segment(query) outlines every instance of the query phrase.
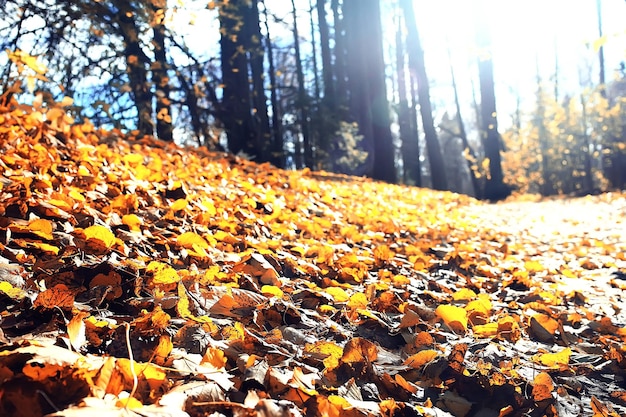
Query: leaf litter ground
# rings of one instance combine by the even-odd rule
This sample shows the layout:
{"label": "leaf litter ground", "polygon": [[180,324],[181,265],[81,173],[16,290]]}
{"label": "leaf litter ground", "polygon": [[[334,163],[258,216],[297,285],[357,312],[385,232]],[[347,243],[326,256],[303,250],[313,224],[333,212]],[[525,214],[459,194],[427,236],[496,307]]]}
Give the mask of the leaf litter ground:
{"label": "leaf litter ground", "polygon": [[617,416],[626,414],[626,370],[625,235],[626,196],[620,194],[536,202],[516,201],[489,206],[463,196],[310,171],[288,172],[225,155],[96,130],[89,124],[75,124],[60,108],[29,108],[10,103],[0,113],[0,416],[116,416],[505,416],[580,415]]}

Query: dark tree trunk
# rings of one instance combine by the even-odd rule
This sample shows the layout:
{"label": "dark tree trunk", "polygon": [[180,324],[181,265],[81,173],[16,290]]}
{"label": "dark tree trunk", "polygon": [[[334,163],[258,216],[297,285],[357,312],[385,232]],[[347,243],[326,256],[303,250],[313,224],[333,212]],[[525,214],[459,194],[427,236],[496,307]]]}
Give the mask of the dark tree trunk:
{"label": "dark tree trunk", "polygon": [[405,51],[403,39],[403,26],[399,18],[396,36],[396,60],[399,102],[398,105],[398,119],[401,142],[401,149],[403,164],[403,178],[405,183],[415,185],[420,182],[419,143],[412,134],[412,123],[407,94],[407,84],[405,55]]}
{"label": "dark tree trunk", "polygon": [[418,86],[418,97],[425,136],[427,152],[430,164],[433,188],[439,190],[446,190],[448,187],[445,166],[440,145],[434,125],[432,113],[432,108],[430,100],[429,87],[425,66],[423,50],[421,46],[413,9],[412,0],[401,0],[400,4],[404,13],[408,34],[409,65],[416,75]]}
{"label": "dark tree trunk", "polygon": [[422,178],[421,149],[419,137],[419,127],[418,125],[419,121],[417,111],[418,104],[417,95],[417,80],[411,73],[409,75],[411,99],[410,114],[410,142],[415,144],[416,148],[416,159],[417,173],[415,186],[422,187]]}
{"label": "dark tree trunk", "polygon": [[320,84],[318,68],[317,43],[315,34],[316,34],[313,16],[313,6],[311,0],[309,0],[309,21],[311,33],[311,49],[312,47],[311,55],[313,68],[314,86],[315,97],[317,101],[321,96]]}
{"label": "dark tree trunk", "polygon": [[252,105],[250,95],[250,88],[248,74],[248,66],[241,24],[245,11],[241,10],[246,6],[244,0],[232,0],[222,4],[219,15],[220,23],[220,33],[221,61],[223,92],[221,118],[227,135],[229,151],[235,154],[243,152],[250,158],[255,159],[260,156],[259,147],[251,113]]}
{"label": "dark tree trunk", "polygon": [[368,173],[372,178],[391,183],[396,182],[396,177],[393,142],[390,127],[390,119],[384,74],[385,70],[382,41],[382,31],[379,0],[344,0],[343,8],[346,25],[346,30],[350,89],[350,105],[351,113],[357,122],[365,143],[370,154],[369,160],[370,168]]}
{"label": "dark tree trunk", "polygon": [[319,136],[317,144],[318,146],[318,154],[323,163],[321,168],[329,168],[331,165],[330,157],[331,149],[331,138],[335,132],[339,131],[339,119],[336,113],[336,102],[330,44],[330,37],[325,6],[325,0],[317,0],[316,4],[319,30],[322,67],[323,96],[318,109],[318,119]]}
{"label": "dark tree trunk", "polygon": [[271,136],[267,103],[267,98],[265,94],[264,51],[262,41],[263,37],[261,33],[258,6],[257,1],[253,1],[245,8],[244,19],[244,27],[247,33],[246,40],[246,48],[249,58],[250,71],[252,78],[252,110],[255,133],[257,138],[259,154],[258,162],[265,162],[270,161]]}
{"label": "dark tree trunk", "polygon": [[281,169],[285,166],[283,145],[282,128],[280,114],[280,109],[277,91],[276,69],[275,69],[273,49],[269,28],[267,11],[264,0],[262,2],[263,6],[266,36],[266,45],[269,69],[270,89],[270,99],[272,110],[272,140],[270,158],[270,162]]}
{"label": "dark tree trunk", "polygon": [[340,12],[339,0],[331,0],[331,7],[333,15],[334,37],[335,44],[334,49],[334,54],[335,60],[334,67],[336,79],[336,86],[334,98],[334,102],[340,113],[340,119],[345,118],[345,113],[348,103],[347,91],[348,93],[347,75],[346,42],[344,30],[344,22]]}
{"label": "dark tree trunk", "polygon": [[139,39],[140,30],[136,25],[136,21],[134,17],[135,11],[129,3],[122,0],[114,2],[119,11],[119,27],[120,33],[124,39],[124,55],[127,66],[130,86],[138,113],[137,128],[140,136],[154,134],[153,113],[152,101],[153,97],[148,79],[148,68],[150,65],[150,60],[143,52]]}
{"label": "dark tree trunk", "polygon": [[[503,173],[501,163],[501,139],[498,130],[493,70],[493,65],[490,52],[490,35],[488,31],[488,22],[482,22],[477,21],[477,44],[480,50],[487,53],[480,53],[478,63],[481,100],[481,136],[486,157],[489,162],[489,172],[485,183],[484,198],[491,200],[501,200],[510,195],[511,190],[503,181]],[[484,19],[484,14],[480,10],[478,15]]]}
{"label": "dark tree trunk", "polygon": [[[165,10],[157,7],[151,2],[152,11],[157,21],[153,27],[153,40],[155,60],[152,64],[152,78],[155,90],[156,104],[156,132],[159,139],[166,141],[173,141],[173,132],[172,117],[170,95],[170,87],[169,78],[167,73],[169,68],[167,60],[165,40],[166,36],[166,30],[165,26],[162,22]],[[162,6],[165,7],[165,1]]]}
{"label": "dark tree trunk", "polygon": [[305,167],[313,168],[315,163],[313,156],[313,145],[311,139],[309,121],[309,112],[308,99],[304,82],[304,75],[301,57],[297,20],[297,13],[294,0],[291,0],[292,7],[294,43],[296,66],[298,85],[298,100],[300,108],[300,122],[301,128],[304,163]]}
{"label": "dark tree trunk", "polygon": [[330,39],[328,23],[326,19],[325,0],[317,0],[317,5],[318,22],[320,38],[320,42],[322,66],[322,75],[324,95],[324,101],[330,111],[334,111],[334,95],[335,93],[333,77],[333,70],[331,62]]}

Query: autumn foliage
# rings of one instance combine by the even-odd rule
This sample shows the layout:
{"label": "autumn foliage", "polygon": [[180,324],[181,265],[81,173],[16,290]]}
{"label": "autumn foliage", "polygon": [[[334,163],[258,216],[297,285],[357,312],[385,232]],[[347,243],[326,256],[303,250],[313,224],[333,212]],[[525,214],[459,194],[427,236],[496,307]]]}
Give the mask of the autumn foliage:
{"label": "autumn foliage", "polygon": [[576,209],[598,210],[599,223],[584,223],[564,200],[549,202],[545,213],[566,217],[545,218],[532,212],[535,202],[488,206],[459,195],[391,185],[346,176],[307,171],[285,171],[230,156],[97,129],[87,122],[76,125],[62,104],[19,105],[5,95],[0,112],[0,415],[22,416],[51,415],[292,416],[461,416],[582,415],[617,416],[626,410],[623,289],[625,281],[610,273],[626,266],[620,210],[626,210],[625,196],[617,195],[571,201]]}

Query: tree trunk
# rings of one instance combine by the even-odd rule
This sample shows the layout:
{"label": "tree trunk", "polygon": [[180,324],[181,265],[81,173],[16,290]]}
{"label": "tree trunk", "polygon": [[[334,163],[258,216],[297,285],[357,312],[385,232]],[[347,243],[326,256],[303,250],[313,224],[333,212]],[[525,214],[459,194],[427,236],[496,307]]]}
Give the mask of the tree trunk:
{"label": "tree trunk", "polygon": [[419,145],[411,131],[411,114],[408,103],[407,92],[407,82],[406,71],[405,52],[401,19],[399,19],[396,37],[396,66],[397,73],[399,101],[398,106],[398,119],[401,142],[401,150],[403,162],[403,177],[404,183],[414,185],[418,184],[420,180]]}
{"label": "tree trunk", "polygon": [[309,116],[308,99],[305,87],[304,79],[304,75],[301,57],[297,20],[297,13],[294,0],[291,0],[292,7],[294,43],[296,66],[298,86],[298,100],[300,108],[300,120],[302,139],[304,163],[305,167],[313,168],[315,163],[313,156],[313,145],[311,139],[309,121]]}
{"label": "tree trunk", "polygon": [[345,119],[345,113],[348,103],[347,91],[348,93],[347,75],[346,42],[344,30],[344,22],[341,14],[338,0],[331,0],[331,7],[333,15],[334,37],[335,44],[334,49],[335,64],[334,67],[336,79],[336,88],[333,97],[336,107],[340,114],[339,119]]}
{"label": "tree trunk", "polygon": [[158,7],[155,6],[155,2],[150,3],[153,15],[154,22],[153,31],[153,40],[155,60],[152,64],[152,79],[155,90],[156,102],[156,132],[159,139],[166,141],[173,141],[173,132],[169,78],[167,72],[169,67],[167,61],[165,40],[166,36],[165,33],[166,29],[163,20],[165,13],[166,2],[165,1]]}
{"label": "tree trunk", "polygon": [[410,112],[410,142],[415,144],[416,148],[415,158],[417,174],[415,186],[422,187],[422,178],[421,149],[419,137],[419,127],[418,125],[419,121],[417,112],[417,108],[419,104],[417,98],[417,81],[413,74],[409,74],[410,95],[411,99]]}
{"label": "tree trunk", "polygon": [[272,142],[270,156],[270,162],[280,168],[285,168],[282,131],[279,102],[277,92],[277,88],[276,71],[274,61],[273,47],[270,34],[268,20],[268,16],[264,1],[262,1],[263,6],[266,35],[266,45],[269,69],[270,87],[270,99],[272,110]]}
{"label": "tree trunk", "polygon": [[392,183],[396,182],[396,177],[394,151],[390,126],[390,118],[386,91],[380,8],[379,0],[344,0],[343,8],[347,41],[348,65],[350,88],[350,106],[352,115],[357,121],[370,155],[369,162],[371,168],[368,173],[375,179]]}
{"label": "tree trunk", "polygon": [[148,135],[152,136],[154,134],[153,113],[152,101],[153,97],[148,79],[148,68],[150,65],[150,60],[143,52],[139,39],[140,32],[137,26],[134,17],[135,11],[129,3],[122,0],[114,2],[119,11],[119,25],[120,33],[124,39],[124,55],[128,69],[129,83],[138,113],[137,120],[137,128],[140,136]]}
{"label": "tree trunk", "polygon": [[490,200],[500,200],[506,198],[510,193],[510,188],[504,184],[500,153],[501,147],[501,139],[498,130],[492,58],[490,48],[491,43],[488,28],[489,22],[485,21],[484,14],[479,10],[477,24],[477,43],[480,52],[478,61],[481,102],[481,136],[486,157],[489,162],[489,173],[486,180],[483,196]]}
{"label": "tree trunk", "polygon": [[227,135],[229,151],[235,154],[243,153],[253,160],[260,154],[251,113],[252,105],[250,97],[250,88],[248,76],[247,60],[243,42],[244,35],[241,31],[241,23],[243,19],[242,7],[246,7],[244,0],[233,0],[222,3],[219,16],[220,24],[220,43],[223,92],[221,118]]}
{"label": "tree trunk", "polygon": [[440,145],[434,125],[429,92],[429,86],[425,66],[424,55],[416,25],[413,7],[412,0],[401,0],[400,4],[404,13],[405,21],[408,33],[409,66],[416,74],[418,86],[418,98],[425,136],[427,151],[430,164],[433,188],[439,190],[446,190],[448,187],[447,183],[446,172]]}
{"label": "tree trunk", "polygon": [[253,124],[258,145],[259,156],[258,161],[263,163],[271,160],[271,137],[266,94],[265,96],[264,49],[262,43],[263,38],[260,29],[258,5],[257,1],[252,1],[249,6],[245,6],[244,21],[244,27],[246,32],[246,48],[249,58],[250,71],[252,78],[252,104]]}
{"label": "tree trunk", "polygon": [[323,163],[321,168],[328,169],[333,165],[330,157],[331,151],[331,138],[339,129],[339,118],[336,111],[336,102],[331,55],[329,27],[326,18],[325,0],[317,0],[316,4],[319,30],[322,68],[323,97],[318,108],[318,119],[319,136],[317,144],[318,150],[318,154]]}
{"label": "tree trunk", "polygon": [[317,10],[320,39],[321,56],[322,64],[322,75],[324,95],[324,101],[330,111],[334,111],[334,95],[335,93],[333,77],[333,69],[331,63],[330,38],[328,23],[326,19],[325,0],[317,0]]}
{"label": "tree trunk", "polygon": [[[599,67],[599,74],[600,92],[602,97],[606,98],[606,89],[605,72],[605,68],[604,49],[603,44],[601,44],[598,51]],[[603,37],[603,24],[602,17],[601,0],[596,0],[597,23],[598,25],[598,35],[600,39]]]}
{"label": "tree trunk", "polygon": [[449,61],[451,78],[454,95],[455,106],[457,115],[456,116],[459,132],[459,136],[462,142],[463,147],[467,153],[466,157],[469,173],[476,198],[481,198],[481,191],[477,172],[478,168],[478,161],[475,152],[469,144],[462,116],[455,75],[450,48],[447,44],[447,52]]}

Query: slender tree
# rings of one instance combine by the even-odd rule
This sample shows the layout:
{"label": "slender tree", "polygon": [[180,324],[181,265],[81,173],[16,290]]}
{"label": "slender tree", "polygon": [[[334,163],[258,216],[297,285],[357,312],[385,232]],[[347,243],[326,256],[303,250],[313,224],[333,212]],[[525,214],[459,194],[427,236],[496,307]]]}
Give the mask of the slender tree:
{"label": "slender tree", "polygon": [[489,28],[489,23],[486,19],[486,10],[477,10],[476,29],[476,35],[479,51],[478,62],[481,105],[481,136],[486,158],[490,164],[483,194],[484,198],[491,200],[499,200],[507,197],[510,193],[510,188],[504,184],[500,152],[502,147],[502,143],[498,129],[492,58],[491,53],[491,42]]}
{"label": "slender tree", "polygon": [[454,68],[452,61],[452,56],[449,44],[447,46],[447,52],[450,69],[450,73],[454,95],[454,99],[456,112],[456,119],[458,126],[459,136],[463,147],[466,152],[466,159],[472,184],[476,198],[481,198],[482,191],[479,182],[478,174],[477,157],[475,152],[468,142],[466,131],[462,116],[460,103]]}
{"label": "slender tree", "polygon": [[272,136],[270,158],[270,162],[280,168],[284,168],[284,155],[283,146],[282,127],[280,117],[280,106],[278,96],[276,73],[274,58],[274,52],[270,32],[268,20],[268,15],[264,0],[262,0],[266,38],[265,36],[269,70],[270,92],[270,99],[272,111],[272,128],[271,130]]}
{"label": "slender tree", "polygon": [[435,128],[434,124],[430,99],[429,85],[425,66],[423,49],[422,49],[414,13],[412,0],[400,0],[400,4],[404,14],[408,35],[409,65],[411,69],[415,74],[417,79],[417,92],[425,137],[428,156],[430,164],[433,188],[439,190],[446,190],[448,187],[447,183],[446,172],[440,145]]}
{"label": "slender tree", "polygon": [[300,41],[297,20],[297,10],[295,6],[295,1],[291,0],[292,7],[293,25],[294,47],[296,66],[296,72],[298,84],[298,104],[300,107],[300,124],[301,128],[304,162],[304,166],[311,168],[314,167],[313,146],[311,142],[311,137],[309,119],[309,102],[306,90],[300,47]]}
{"label": "slender tree", "polygon": [[151,10],[154,53],[155,58],[151,65],[152,71],[152,81],[154,85],[156,102],[156,133],[158,138],[165,141],[173,141],[173,130],[171,104],[170,93],[171,88],[168,73],[169,66],[167,58],[166,33],[166,28],[163,22],[166,10],[166,0],[152,0],[149,5]]}
{"label": "slender tree", "polygon": [[264,66],[265,50],[262,42],[263,38],[260,28],[260,19],[257,1],[251,1],[245,9],[243,26],[245,31],[245,45],[248,58],[250,71],[252,82],[252,94],[251,99],[253,120],[259,155],[259,160],[264,162],[271,160],[271,135],[267,103],[267,98],[265,92],[265,71]]}
{"label": "slender tree", "polygon": [[252,109],[247,58],[245,49],[244,16],[246,5],[244,0],[232,0],[222,3],[219,11],[220,29],[220,47],[223,91],[221,120],[224,125],[228,141],[228,149],[235,154],[243,153],[254,160],[261,154],[259,141],[255,131],[252,116]]}
{"label": "slender tree", "polygon": [[335,103],[342,119],[344,119],[346,109],[347,109],[348,100],[347,91],[348,93],[347,76],[346,40],[344,26],[344,19],[342,15],[339,0],[331,0],[331,8],[333,16],[334,38],[334,56],[335,60],[333,69],[335,70],[336,87]]}
{"label": "slender tree", "polygon": [[364,142],[371,152],[369,160],[368,173],[372,178],[392,183],[396,181],[394,150],[390,126],[390,120],[385,81],[385,66],[383,54],[382,29],[379,0],[344,0],[343,9],[347,42],[349,84],[350,88],[350,107],[352,115],[358,123],[360,132],[364,137]]}
{"label": "slender tree", "polygon": [[405,183],[416,185],[420,182],[419,143],[417,136],[412,134],[414,130],[413,125],[417,120],[412,120],[408,102],[406,68],[404,41],[403,43],[404,33],[402,19],[398,19],[398,25],[396,33],[396,64],[398,91],[398,120],[401,142],[401,151],[403,163],[403,178]]}
{"label": "slender tree", "polygon": [[[606,98],[606,88],[605,71],[605,67],[604,48],[602,41],[598,50],[599,68],[599,78],[600,92],[602,97]],[[602,10],[601,6],[602,0],[596,0],[596,8],[598,31],[598,35],[601,40],[603,36],[603,31]]]}
{"label": "slender tree", "polygon": [[337,112],[332,60],[330,44],[330,34],[325,4],[325,0],[317,0],[316,4],[317,16],[320,40],[320,48],[322,72],[323,96],[319,104],[317,121],[319,134],[317,143],[318,147],[318,154],[322,163],[322,167],[327,168],[331,168],[331,138],[339,129],[339,119]]}

